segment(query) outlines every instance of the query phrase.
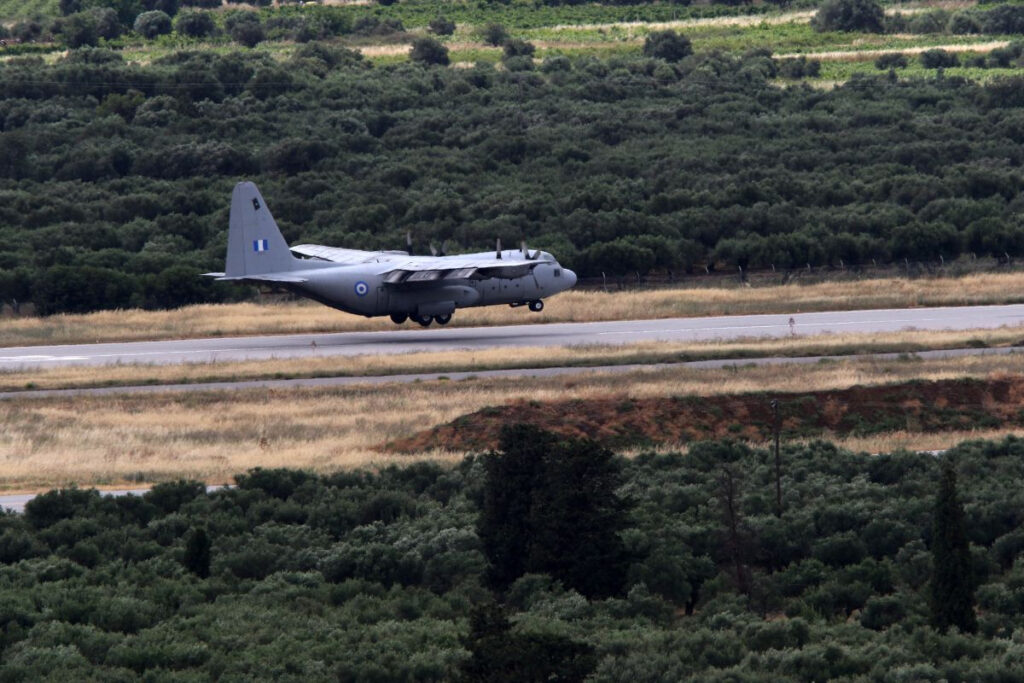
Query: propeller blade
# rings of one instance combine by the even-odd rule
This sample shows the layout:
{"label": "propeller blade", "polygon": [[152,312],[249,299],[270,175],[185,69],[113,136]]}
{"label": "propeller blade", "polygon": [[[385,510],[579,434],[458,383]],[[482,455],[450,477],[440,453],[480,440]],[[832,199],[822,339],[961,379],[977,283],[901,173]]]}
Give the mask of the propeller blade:
{"label": "propeller blade", "polygon": [[496,238],[496,256],[497,260],[502,258],[501,249],[501,245],[500,238]]}
{"label": "propeller blade", "polygon": [[525,256],[528,256],[529,251],[528,253],[527,245],[525,240],[523,240],[520,245],[520,249],[521,253]]}
{"label": "propeller blade", "polygon": [[431,242],[429,246],[430,251],[432,256],[437,257],[438,255],[438,251],[435,247],[433,243]]}
{"label": "propeller blade", "polygon": [[407,231],[406,236],[406,240],[407,252],[412,256],[412,242],[411,231]]}
{"label": "propeller blade", "polygon": [[447,255],[449,240],[444,240],[441,245],[439,255],[441,256],[445,256]]}

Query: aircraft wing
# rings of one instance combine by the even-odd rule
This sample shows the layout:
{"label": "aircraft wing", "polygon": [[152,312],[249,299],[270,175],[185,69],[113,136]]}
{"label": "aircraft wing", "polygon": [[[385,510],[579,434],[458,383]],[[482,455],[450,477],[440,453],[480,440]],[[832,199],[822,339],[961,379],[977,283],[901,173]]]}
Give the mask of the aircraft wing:
{"label": "aircraft wing", "polygon": [[377,271],[386,284],[395,285],[399,284],[408,285],[423,284],[490,277],[510,279],[524,276],[529,273],[541,262],[536,260],[521,258],[505,258],[461,256],[462,257],[418,257],[414,259],[393,261],[382,265]]}
{"label": "aircraft wing", "polygon": [[368,265],[374,274],[383,276],[384,283],[389,285],[430,286],[441,281],[448,282],[489,277],[512,279],[526,275],[541,262],[535,258],[526,258],[521,250],[446,256],[412,256],[402,251],[368,251],[309,244],[290,247],[292,253],[309,258],[345,265]]}
{"label": "aircraft wing", "polygon": [[391,254],[408,255],[404,252],[374,252],[310,244],[289,247],[293,253],[305,257],[337,263],[341,265],[348,265],[365,263],[380,257],[381,254]]}

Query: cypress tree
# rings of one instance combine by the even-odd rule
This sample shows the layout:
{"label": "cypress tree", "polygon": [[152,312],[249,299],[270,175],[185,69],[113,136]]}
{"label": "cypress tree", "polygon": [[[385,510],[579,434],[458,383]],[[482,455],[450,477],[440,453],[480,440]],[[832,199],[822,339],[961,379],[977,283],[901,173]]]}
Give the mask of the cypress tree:
{"label": "cypress tree", "polygon": [[933,562],[930,596],[931,623],[942,632],[954,625],[964,632],[974,632],[978,628],[974,608],[974,588],[970,553],[965,531],[963,507],[957,497],[956,474],[953,463],[949,458],[943,460],[940,483],[934,513],[932,554]]}
{"label": "cypress tree", "polygon": [[499,451],[488,455],[483,461],[486,474],[483,507],[478,523],[478,532],[485,554],[490,562],[489,579],[494,588],[504,589],[526,571],[526,562],[531,541],[530,515],[535,489],[542,474],[547,454],[554,447],[554,435],[523,423],[504,427],[499,438]]}
{"label": "cypress tree", "polygon": [[546,459],[544,473],[535,490],[530,514],[531,540],[526,565],[527,572],[547,573],[590,598],[605,598],[620,594],[624,587],[629,557],[619,534],[628,523],[626,506],[615,493],[621,482],[620,466],[613,453],[590,440],[570,440],[558,444]]}
{"label": "cypress tree", "polygon": [[211,541],[203,528],[197,528],[192,531],[187,541],[183,561],[184,566],[190,571],[201,578],[207,578],[210,572],[211,552]]}
{"label": "cypress tree", "polygon": [[621,482],[619,465],[612,453],[588,440],[557,441],[555,435],[532,426],[520,424],[504,428],[500,438],[501,451],[485,456],[484,505],[476,528],[490,565],[489,579],[494,588],[503,590],[525,572],[546,573],[588,597],[603,598],[620,593],[624,584],[628,557],[620,535],[628,520],[626,508],[615,492]]}
{"label": "cypress tree", "polygon": [[461,666],[461,680],[467,683],[533,683],[541,681],[582,682],[596,669],[597,659],[591,645],[558,633],[523,633],[513,628],[502,608],[494,604],[485,604],[474,609],[470,616],[470,633],[462,642],[471,655]]}

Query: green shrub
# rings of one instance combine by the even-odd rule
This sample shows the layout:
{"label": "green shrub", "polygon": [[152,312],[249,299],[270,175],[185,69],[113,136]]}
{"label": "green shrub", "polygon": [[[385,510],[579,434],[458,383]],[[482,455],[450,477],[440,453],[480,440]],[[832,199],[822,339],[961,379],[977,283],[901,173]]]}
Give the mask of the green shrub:
{"label": "green shrub", "polygon": [[653,31],[644,39],[643,54],[651,58],[662,59],[669,62],[677,62],[693,53],[691,42],[687,37],[672,30]]}
{"label": "green shrub", "polygon": [[453,34],[456,30],[456,26],[455,22],[448,19],[442,15],[439,15],[432,19],[428,25],[429,31],[437,35],[448,36]]}
{"label": "green shrub", "polygon": [[196,38],[208,37],[214,34],[216,30],[216,25],[212,16],[209,12],[199,11],[188,11],[178,14],[174,22],[174,28],[180,34]]}
{"label": "green shrub", "polygon": [[169,34],[172,30],[172,23],[171,18],[166,12],[156,10],[140,13],[133,24],[133,30],[140,35],[146,38],[151,39],[161,35]]}
{"label": "green shrub", "polygon": [[908,67],[908,61],[906,56],[901,53],[886,53],[878,57],[875,61],[875,67],[880,70],[897,69],[902,69]]}
{"label": "green shrub", "polygon": [[447,48],[439,42],[431,38],[424,37],[415,39],[410,54],[410,59],[414,62],[426,65],[436,65],[447,66],[450,62]]}
{"label": "green shrub", "polygon": [[820,7],[812,20],[812,26],[819,31],[842,31],[846,32],[857,31],[876,33],[881,33],[884,29],[884,13],[880,5],[872,0],[826,0]]}
{"label": "green shrub", "polygon": [[503,45],[505,41],[509,39],[509,34],[507,30],[502,24],[492,23],[484,27],[481,36],[484,43],[493,46],[499,46]]}
{"label": "green shrub", "polygon": [[959,60],[956,54],[940,49],[932,49],[921,53],[920,58],[921,63],[924,68],[932,69],[943,68],[951,68],[959,65]]}

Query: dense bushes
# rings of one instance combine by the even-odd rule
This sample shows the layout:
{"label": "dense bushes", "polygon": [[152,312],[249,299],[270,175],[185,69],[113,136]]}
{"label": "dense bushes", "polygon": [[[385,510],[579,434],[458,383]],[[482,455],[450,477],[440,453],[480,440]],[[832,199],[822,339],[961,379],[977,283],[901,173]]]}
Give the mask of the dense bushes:
{"label": "dense bushes", "polygon": [[[506,455],[469,458],[449,469],[430,464],[319,476],[291,470],[255,470],[239,478],[239,486],[207,493],[197,481],[164,483],[142,497],[102,498],[94,491],[70,489],[38,496],[21,516],[0,514],[0,663],[6,680],[36,680],[58,666],[62,676],[105,680],[164,675],[171,669],[179,678],[271,677],[280,679],[413,680],[494,680],[496,661],[504,678],[622,680],[706,679],[803,681],[853,676],[882,680],[904,671],[908,678],[987,679],[997,669],[1005,680],[1024,674],[1012,634],[1024,627],[1020,527],[1024,519],[1024,440],[966,443],[940,457],[902,452],[868,458],[819,443],[783,448],[783,513],[775,515],[773,461],[769,453],[730,442],[694,444],[687,456],[649,454],[626,460],[521,427],[506,434]],[[597,556],[582,560],[595,529],[614,530],[625,552],[626,581],[607,597],[589,598],[548,573],[509,573],[500,594],[487,590],[488,558],[505,532],[515,541],[522,518],[562,536],[565,551],[552,566],[576,560],[599,574],[607,569]],[[939,633],[928,625],[934,518],[943,462],[955,466],[977,589],[978,634]],[[476,532],[482,519],[507,504],[502,524]],[[590,513],[603,510],[622,517],[609,527]],[[502,498],[506,483],[519,493]]]}
{"label": "dense bushes", "polygon": [[[599,60],[551,58],[535,71],[527,44],[512,42],[508,68],[424,69],[407,64],[372,68],[357,53],[320,43],[304,44],[283,64],[258,53],[173,53],[146,67],[127,64],[111,49],[81,48],[51,66],[29,57],[0,64],[0,300],[35,298],[41,310],[55,311],[130,305],[163,306],[246,295],[246,291],[201,280],[199,273],[222,270],[228,202],[232,185],[243,177],[258,180],[288,239],[372,249],[401,249],[410,230],[417,245],[446,241],[466,251],[526,239],[586,277],[721,266],[779,268],[950,258],[966,253],[1018,256],[1024,252],[1024,229],[1019,225],[1024,99],[1017,79],[997,79],[982,85],[949,78],[901,82],[861,77],[829,92],[776,86],[774,78],[813,72],[815,61],[774,61],[760,53],[735,58],[716,55]],[[97,279],[87,297],[60,283],[57,274],[87,268]],[[988,57],[993,64],[1020,59],[1016,43]],[[231,19],[234,29],[252,20]]]}

